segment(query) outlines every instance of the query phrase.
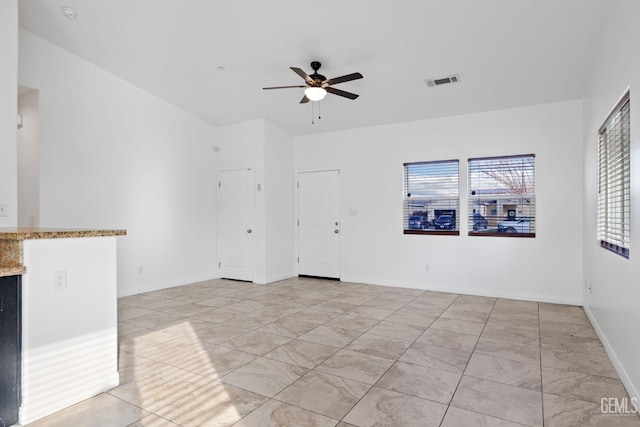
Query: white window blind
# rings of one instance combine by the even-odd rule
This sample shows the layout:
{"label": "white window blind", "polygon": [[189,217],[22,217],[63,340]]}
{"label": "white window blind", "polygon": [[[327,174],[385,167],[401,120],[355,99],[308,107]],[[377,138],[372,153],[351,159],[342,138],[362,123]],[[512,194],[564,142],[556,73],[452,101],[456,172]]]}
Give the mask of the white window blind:
{"label": "white window blind", "polygon": [[535,191],[535,155],[531,154],[521,155],[469,159],[469,190],[468,219],[469,235],[501,235],[513,237],[535,237],[535,212],[536,208]]}
{"label": "white window blind", "polygon": [[459,234],[458,228],[459,218],[459,160],[454,160],[411,163],[404,163],[404,185],[403,214],[404,230],[405,234]]}
{"label": "white window blind", "polygon": [[609,116],[599,131],[598,156],[598,184],[597,215],[598,237],[602,247],[613,251],[625,257],[629,258],[630,226],[630,97],[628,92]]}

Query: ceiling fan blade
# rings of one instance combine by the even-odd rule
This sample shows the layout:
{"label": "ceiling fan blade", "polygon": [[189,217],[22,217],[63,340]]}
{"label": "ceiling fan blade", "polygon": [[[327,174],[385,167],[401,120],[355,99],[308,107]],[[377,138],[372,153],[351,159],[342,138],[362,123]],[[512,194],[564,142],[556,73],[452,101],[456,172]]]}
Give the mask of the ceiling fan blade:
{"label": "ceiling fan blade", "polygon": [[310,101],[308,97],[305,95],[304,95],[300,102],[301,104],[306,103],[308,103]]}
{"label": "ceiling fan blade", "polygon": [[341,90],[340,89],[336,89],[332,87],[325,87],[326,91],[335,95],[336,95],[348,98],[354,100],[359,97],[359,95]]}
{"label": "ceiling fan blade", "polygon": [[310,78],[308,74],[301,69],[296,67],[290,67],[291,71],[292,70],[301,77],[308,83],[312,84],[314,83],[313,79]]}
{"label": "ceiling fan blade", "polygon": [[268,87],[264,87],[263,90],[277,89],[292,88],[305,88],[308,86],[302,85],[296,85],[292,86],[286,86]]}
{"label": "ceiling fan blade", "polygon": [[354,73],[346,75],[329,79],[325,82],[323,83],[328,83],[329,85],[333,85],[341,83],[359,79],[362,79],[363,77],[361,73]]}

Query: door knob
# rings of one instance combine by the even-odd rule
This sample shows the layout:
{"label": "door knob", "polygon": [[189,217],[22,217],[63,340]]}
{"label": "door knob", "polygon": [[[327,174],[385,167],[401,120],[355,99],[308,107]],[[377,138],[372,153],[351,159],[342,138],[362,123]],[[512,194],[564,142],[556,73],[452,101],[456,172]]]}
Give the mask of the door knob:
{"label": "door knob", "polygon": [[249,234],[253,233],[252,232],[252,230],[251,229],[247,229],[246,233],[247,232]]}
{"label": "door knob", "polygon": [[335,232],[333,233],[338,234],[339,232],[339,230],[337,229],[333,231]]}

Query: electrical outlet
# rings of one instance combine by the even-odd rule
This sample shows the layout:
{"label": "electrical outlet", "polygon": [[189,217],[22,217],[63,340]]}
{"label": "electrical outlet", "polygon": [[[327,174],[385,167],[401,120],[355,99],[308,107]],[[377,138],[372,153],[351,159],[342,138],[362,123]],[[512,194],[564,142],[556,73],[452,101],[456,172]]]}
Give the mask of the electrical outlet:
{"label": "electrical outlet", "polygon": [[8,217],[8,207],[6,203],[0,203],[0,217]]}
{"label": "electrical outlet", "polygon": [[56,271],[54,274],[54,289],[57,290],[62,290],[67,289],[67,272],[65,271]]}

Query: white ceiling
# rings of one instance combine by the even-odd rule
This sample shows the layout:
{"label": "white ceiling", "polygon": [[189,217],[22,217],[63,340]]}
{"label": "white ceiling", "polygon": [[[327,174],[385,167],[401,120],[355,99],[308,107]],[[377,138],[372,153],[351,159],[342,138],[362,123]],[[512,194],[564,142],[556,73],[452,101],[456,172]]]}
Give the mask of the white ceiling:
{"label": "white ceiling", "polygon": [[[265,117],[293,135],[297,135],[461,114],[581,98],[592,50],[608,0],[328,0],[320,2],[245,0],[20,0],[20,26],[213,124],[221,125]],[[362,95],[355,101],[329,95],[321,102],[322,120],[311,125],[311,104],[299,105],[303,89],[263,91],[264,86],[295,85],[304,82],[287,67],[295,65],[309,72],[312,59],[323,63],[321,74],[332,77],[359,71],[365,79],[341,84],[336,87]],[[459,73],[461,83],[428,89],[423,80]],[[63,4],[76,8],[79,17],[73,22],[61,14]]]}

